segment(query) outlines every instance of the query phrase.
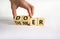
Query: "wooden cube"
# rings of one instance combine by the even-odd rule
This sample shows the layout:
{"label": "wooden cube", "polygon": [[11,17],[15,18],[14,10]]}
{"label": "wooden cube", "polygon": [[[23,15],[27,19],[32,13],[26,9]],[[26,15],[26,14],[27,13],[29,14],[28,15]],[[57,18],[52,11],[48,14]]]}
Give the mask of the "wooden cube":
{"label": "wooden cube", "polygon": [[31,18],[30,21],[30,25],[33,26],[33,25],[37,26],[37,18]]}
{"label": "wooden cube", "polygon": [[22,21],[23,25],[30,25],[30,17],[28,16],[22,16]]}
{"label": "wooden cube", "polygon": [[45,19],[43,18],[38,18],[38,26],[42,26],[41,25],[43,26],[45,22]]}

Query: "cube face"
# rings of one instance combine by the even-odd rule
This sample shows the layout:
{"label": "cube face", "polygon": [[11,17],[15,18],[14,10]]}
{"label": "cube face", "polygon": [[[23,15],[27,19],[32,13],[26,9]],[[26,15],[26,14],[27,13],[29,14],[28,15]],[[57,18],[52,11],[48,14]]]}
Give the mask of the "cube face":
{"label": "cube face", "polygon": [[45,22],[45,19],[43,18],[38,18],[38,26],[42,26],[41,25],[43,26]]}
{"label": "cube face", "polygon": [[31,26],[35,25],[36,27],[37,25],[37,18],[31,18],[30,23]]}
{"label": "cube face", "polygon": [[29,21],[30,19],[30,17],[28,16],[22,16],[22,21]]}
{"label": "cube face", "polygon": [[16,25],[22,25],[22,22],[20,21],[14,21]]}
{"label": "cube face", "polygon": [[14,21],[22,21],[22,16],[15,16],[14,19]]}

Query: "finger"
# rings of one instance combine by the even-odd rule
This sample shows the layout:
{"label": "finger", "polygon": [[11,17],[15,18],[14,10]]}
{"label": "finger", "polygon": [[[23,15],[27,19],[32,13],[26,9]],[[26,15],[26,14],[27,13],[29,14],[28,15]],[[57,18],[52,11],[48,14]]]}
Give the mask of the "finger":
{"label": "finger", "polygon": [[32,18],[31,9],[29,7],[28,10],[27,10],[30,17],[31,18]]}
{"label": "finger", "polygon": [[20,2],[20,7],[22,7],[27,10],[30,17],[32,17],[31,10],[30,6],[25,2],[21,3]]}
{"label": "finger", "polygon": [[31,9],[31,13],[33,17],[34,10],[34,7],[27,2],[26,2],[30,7]]}
{"label": "finger", "polygon": [[12,8],[12,12],[13,16],[16,16],[17,15],[16,12],[17,7],[14,3],[11,7]]}
{"label": "finger", "polygon": [[33,17],[34,12],[34,8],[35,7],[31,6],[31,11]]}

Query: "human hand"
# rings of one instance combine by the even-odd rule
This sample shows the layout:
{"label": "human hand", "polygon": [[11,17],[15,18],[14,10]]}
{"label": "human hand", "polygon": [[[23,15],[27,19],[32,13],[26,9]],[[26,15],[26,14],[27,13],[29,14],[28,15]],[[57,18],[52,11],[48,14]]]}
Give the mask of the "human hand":
{"label": "human hand", "polygon": [[[30,17],[32,17],[34,12],[34,7],[24,0],[10,0],[11,2],[11,7],[13,15],[13,17],[17,15],[16,13],[16,9],[19,7],[21,7],[27,10]],[[25,13],[24,12],[24,14],[25,14]]]}

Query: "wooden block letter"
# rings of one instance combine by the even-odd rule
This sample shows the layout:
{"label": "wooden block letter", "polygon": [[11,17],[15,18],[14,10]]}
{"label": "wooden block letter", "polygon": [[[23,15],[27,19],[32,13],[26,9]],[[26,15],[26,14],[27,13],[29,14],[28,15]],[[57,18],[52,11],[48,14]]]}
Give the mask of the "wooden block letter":
{"label": "wooden block letter", "polygon": [[43,25],[44,25],[44,20],[45,22],[44,18],[38,18],[38,26]]}
{"label": "wooden block letter", "polygon": [[31,18],[30,23],[31,27],[33,25],[37,26],[37,18]]}
{"label": "wooden block letter", "polygon": [[30,23],[30,17],[28,16],[22,16],[22,24],[25,25],[29,25]]}
{"label": "wooden block letter", "polygon": [[14,20],[15,24],[20,25],[22,25],[21,21],[22,23],[22,16],[15,16]]}

